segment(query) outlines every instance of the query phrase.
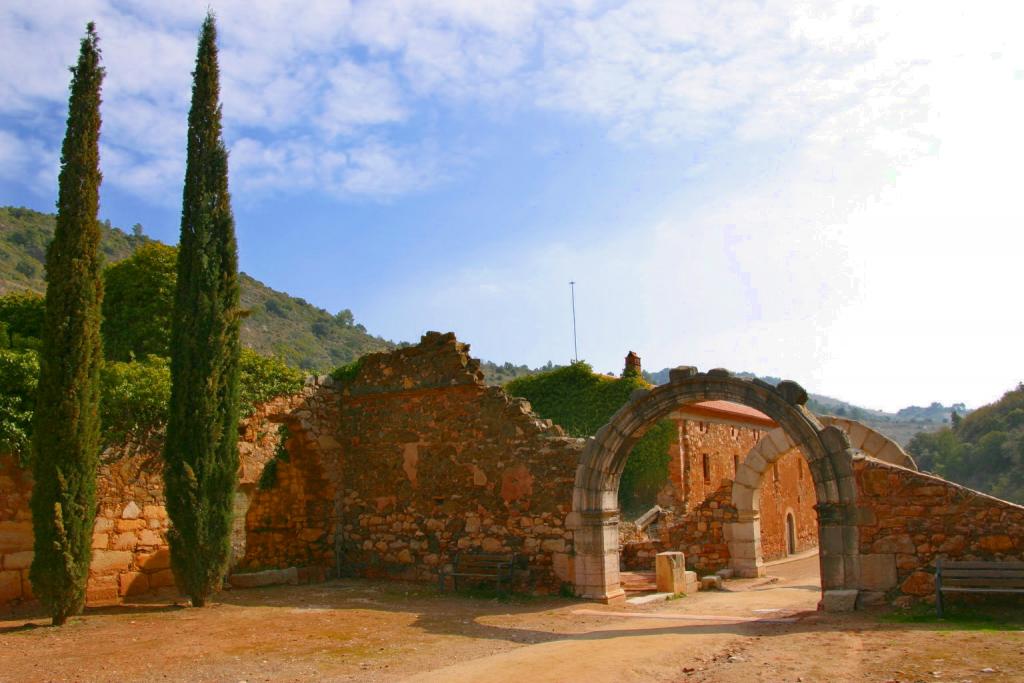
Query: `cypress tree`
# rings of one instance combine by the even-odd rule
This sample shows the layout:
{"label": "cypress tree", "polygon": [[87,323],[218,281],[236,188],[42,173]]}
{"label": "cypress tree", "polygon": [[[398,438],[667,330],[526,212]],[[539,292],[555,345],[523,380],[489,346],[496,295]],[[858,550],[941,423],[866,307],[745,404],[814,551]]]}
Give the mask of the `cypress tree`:
{"label": "cypress tree", "polygon": [[209,595],[219,588],[229,559],[233,496],[237,480],[238,457],[237,446],[239,355],[239,290],[234,222],[228,189],[227,153],[222,137],[215,21],[208,13],[200,34],[188,126],[187,156],[174,307],[171,325],[171,365],[172,387],[164,455],[167,508],[172,523],[169,533],[172,567],[179,587],[191,597],[193,606],[203,606]]}
{"label": "cypress tree", "polygon": [[34,426],[32,467],[34,483],[31,501],[35,555],[29,572],[34,592],[51,614],[54,625],[60,625],[83,608],[91,554],[91,544],[95,513],[95,480],[100,448],[99,383],[102,355],[100,331],[102,298],[101,259],[99,248],[101,233],[97,218],[100,182],[99,149],[101,86],[104,74],[94,24],[89,22],[72,75],[66,133],[62,148],[55,235],[46,252],[47,287],[40,353],[40,370]]}

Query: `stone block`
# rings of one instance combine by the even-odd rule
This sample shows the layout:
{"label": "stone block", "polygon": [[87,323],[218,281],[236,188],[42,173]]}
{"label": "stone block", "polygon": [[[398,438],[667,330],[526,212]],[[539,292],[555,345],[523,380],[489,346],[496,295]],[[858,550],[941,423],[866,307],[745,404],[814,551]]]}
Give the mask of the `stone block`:
{"label": "stone block", "polygon": [[149,575],[149,586],[154,589],[164,587],[175,586],[175,581],[173,573],[170,569],[164,569]]}
{"label": "stone block", "polygon": [[91,606],[112,604],[116,604],[119,600],[118,588],[119,586],[117,576],[112,576],[91,577],[87,584],[86,595],[86,603]]}
{"label": "stone block", "polygon": [[121,519],[138,519],[142,511],[134,501],[130,501],[122,510],[120,515]]}
{"label": "stone block", "polygon": [[228,581],[233,588],[250,588],[273,585],[298,585],[298,571],[294,566],[284,569],[274,569],[257,572],[237,574],[233,574],[228,577]]}
{"label": "stone block", "polygon": [[151,553],[141,553],[136,555],[136,564],[142,569],[148,572],[153,572],[170,568],[170,552],[168,548],[163,548]]}
{"label": "stone block", "polygon": [[90,567],[90,574],[98,576],[115,572],[124,571],[129,569],[133,556],[131,552],[119,550],[98,550],[93,552],[92,561]]}
{"label": "stone block", "polygon": [[894,554],[865,554],[860,556],[860,588],[869,591],[886,591],[896,586],[898,582],[896,559]]}
{"label": "stone block", "polygon": [[160,534],[153,530],[149,529],[143,529],[138,533],[137,542],[139,546],[157,546],[164,545],[164,542]]}
{"label": "stone block", "polygon": [[114,529],[114,520],[101,516],[96,518],[94,525],[94,533],[108,532]]}
{"label": "stone block", "polygon": [[131,550],[135,548],[138,540],[137,534],[134,532],[116,533],[111,541],[111,548],[114,550]]}
{"label": "stone block", "polygon": [[32,562],[34,555],[34,551],[23,551],[4,555],[2,563],[3,569],[13,570],[14,569],[28,569]]}
{"label": "stone block", "polygon": [[886,537],[878,540],[872,545],[871,549],[873,553],[901,553],[912,554],[916,552],[916,547],[912,539],[905,534]]}
{"label": "stone block", "polygon": [[33,548],[34,539],[31,521],[0,521],[0,554],[11,553],[25,550],[29,550]]}
{"label": "stone block", "polygon": [[20,571],[12,570],[4,570],[0,572],[0,604],[21,598],[22,596],[22,580]]}
{"label": "stone block", "polygon": [[721,590],[723,587],[723,580],[721,576],[715,575],[710,575],[700,578],[700,590]]}
{"label": "stone block", "polygon": [[684,592],[685,570],[685,558],[683,552],[671,551],[656,554],[655,563],[657,591],[674,594]]}
{"label": "stone block", "polygon": [[690,595],[697,593],[699,591],[700,583],[696,571],[686,571],[684,574],[684,593]]}
{"label": "stone block", "polygon": [[100,533],[94,533],[92,536],[92,550],[103,550],[108,548],[109,542],[109,536],[105,531]]}
{"label": "stone block", "polygon": [[847,612],[855,609],[859,591],[855,589],[835,589],[824,591],[822,601],[822,609],[827,612]]}
{"label": "stone block", "polygon": [[119,593],[122,596],[137,595],[148,592],[150,587],[147,575],[140,572],[125,572],[119,575]]}
{"label": "stone block", "polygon": [[143,508],[143,516],[147,519],[155,519],[162,520],[167,519],[167,513],[164,506],[156,505],[145,505]]}
{"label": "stone block", "polygon": [[909,576],[900,586],[902,592],[909,595],[922,596],[934,595],[935,591],[935,579],[934,575],[928,572],[920,571],[916,571]]}
{"label": "stone block", "polygon": [[115,521],[114,529],[117,533],[123,533],[138,530],[147,527],[145,519],[134,518],[136,519],[119,519]]}

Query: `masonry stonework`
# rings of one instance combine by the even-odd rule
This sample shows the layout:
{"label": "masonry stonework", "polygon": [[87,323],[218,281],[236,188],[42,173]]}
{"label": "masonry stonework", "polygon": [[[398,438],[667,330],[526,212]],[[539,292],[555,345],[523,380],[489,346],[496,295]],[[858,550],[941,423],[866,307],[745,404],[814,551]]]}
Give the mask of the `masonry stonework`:
{"label": "masonry stonework", "polygon": [[861,588],[865,600],[880,601],[888,597],[929,598],[934,595],[934,562],[939,556],[953,560],[1024,560],[1024,507],[991,497],[934,476],[862,456],[854,459],[854,471],[859,492],[858,505],[860,510]]}
{"label": "masonry stonework", "polygon": [[[86,594],[87,604],[91,606],[115,604],[128,599],[177,596],[166,539],[169,520],[164,505],[161,447],[159,438],[145,444],[122,444],[104,451],[97,474],[97,510],[92,543],[92,559]],[[29,503],[32,485],[29,471],[18,466],[14,457],[0,454],[0,611],[10,609],[33,599],[28,574],[33,555],[33,536]],[[277,398],[259,406],[239,423],[240,468],[236,507],[242,518],[263,468],[273,455],[278,443],[276,423],[303,406],[316,387],[314,383],[295,396]],[[245,525],[236,524],[232,539],[235,562],[245,551]]]}

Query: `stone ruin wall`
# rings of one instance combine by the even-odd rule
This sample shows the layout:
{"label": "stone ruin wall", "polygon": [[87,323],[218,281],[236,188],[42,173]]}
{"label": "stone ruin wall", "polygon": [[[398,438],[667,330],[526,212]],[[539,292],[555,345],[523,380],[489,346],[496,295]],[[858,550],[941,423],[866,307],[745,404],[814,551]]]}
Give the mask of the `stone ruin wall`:
{"label": "stone ruin wall", "polygon": [[[336,557],[323,557],[324,567],[349,575],[436,582],[438,569],[449,566],[457,552],[515,553],[518,559],[517,589],[550,593],[572,578],[572,533],[565,528],[582,440],[564,437],[561,429],[531,413],[529,404],[484,384],[478,361],[468,356],[468,347],[449,334],[428,333],[418,346],[363,357],[357,377],[343,385],[335,434],[341,451],[314,464],[315,454],[297,451],[283,470],[285,487],[258,493],[248,514],[249,543],[244,565],[256,568],[284,567],[309,561],[301,543],[289,543],[295,534],[281,527],[274,542],[259,542],[269,511],[279,511],[281,521],[304,516],[304,505],[337,502]],[[302,486],[298,467],[336,473],[334,488]]]}
{"label": "stone ruin wall", "polygon": [[854,471],[858,492],[861,587],[868,601],[879,601],[895,597],[907,601],[917,598],[934,598],[934,561],[940,556],[953,560],[1024,560],[1024,506],[1006,502],[933,476],[859,455],[854,461]]}
{"label": "stone ruin wall", "polygon": [[[97,517],[94,525],[92,558],[86,596],[89,606],[116,604],[128,597],[135,599],[176,596],[166,537],[168,519],[164,504],[162,462],[159,439],[145,445],[127,444],[105,450],[97,475]],[[0,611],[7,611],[33,599],[28,573],[33,555],[33,533],[29,503],[32,485],[30,472],[19,467],[11,455],[0,455]],[[278,398],[257,407],[254,413],[240,422],[239,452],[241,459],[235,510],[244,513],[265,464],[272,456],[278,445],[276,421],[302,407],[317,388],[314,384],[295,396]],[[231,540],[236,558],[245,551],[244,525],[238,524]]]}

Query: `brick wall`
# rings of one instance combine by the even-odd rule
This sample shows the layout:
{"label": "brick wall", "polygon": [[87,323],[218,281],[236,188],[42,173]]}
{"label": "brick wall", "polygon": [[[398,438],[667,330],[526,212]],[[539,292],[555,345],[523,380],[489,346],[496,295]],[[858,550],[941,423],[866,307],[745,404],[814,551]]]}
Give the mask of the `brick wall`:
{"label": "brick wall", "polygon": [[761,484],[760,509],[762,554],[765,561],[781,558],[787,555],[786,538],[786,517],[788,513],[793,514],[796,530],[796,553],[818,547],[817,513],[814,507],[816,500],[813,480],[804,458],[799,449],[793,449],[783,455],[765,471]]}
{"label": "brick wall", "polygon": [[[698,507],[709,497],[715,494],[726,480],[731,481],[735,476],[735,464],[737,460],[741,463],[747,454],[766,432],[760,429],[702,420],[677,420],[680,426],[680,442],[676,450],[682,467],[670,468],[670,475],[679,472],[682,479],[677,484],[682,505],[678,512],[685,512]],[[707,476],[705,476],[704,455],[708,456]]]}

